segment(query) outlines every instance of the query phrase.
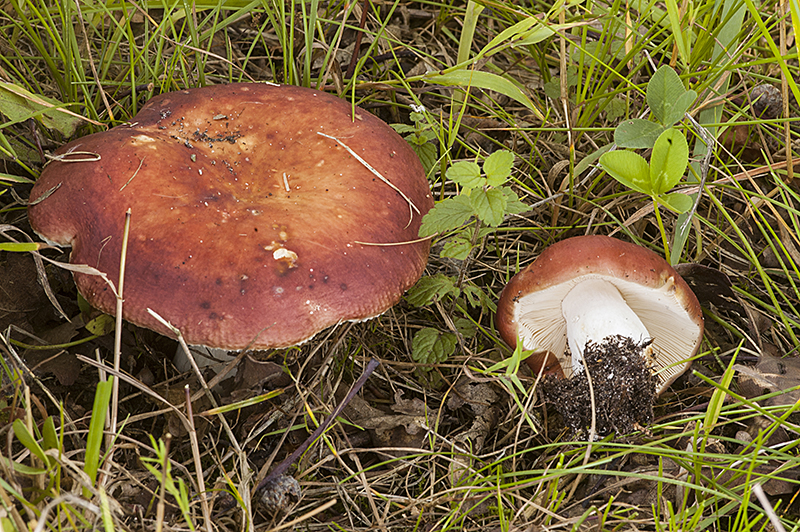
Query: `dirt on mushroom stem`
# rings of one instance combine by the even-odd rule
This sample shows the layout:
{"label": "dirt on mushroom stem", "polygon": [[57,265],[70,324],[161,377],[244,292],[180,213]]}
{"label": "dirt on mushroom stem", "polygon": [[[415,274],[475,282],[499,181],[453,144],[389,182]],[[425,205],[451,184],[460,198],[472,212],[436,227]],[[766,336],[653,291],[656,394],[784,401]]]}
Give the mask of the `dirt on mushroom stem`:
{"label": "dirt on mushroom stem", "polygon": [[592,421],[592,402],[586,369],[591,377],[596,415],[596,435],[601,437],[612,433],[627,434],[652,422],[658,379],[653,373],[651,364],[644,354],[651,340],[638,343],[629,338],[621,336],[609,336],[600,343],[590,342],[586,345],[583,358],[586,370],[566,380],[553,375],[543,377],[541,388],[544,400],[552,405],[562,417],[565,424],[579,437],[588,434]]}

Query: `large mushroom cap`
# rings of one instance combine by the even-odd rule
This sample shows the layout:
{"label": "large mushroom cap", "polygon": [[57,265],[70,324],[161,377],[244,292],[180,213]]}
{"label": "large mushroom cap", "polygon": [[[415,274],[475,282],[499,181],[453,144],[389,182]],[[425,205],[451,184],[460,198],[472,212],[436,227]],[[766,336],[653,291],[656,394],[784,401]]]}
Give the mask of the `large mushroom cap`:
{"label": "large mushroom cap", "polygon": [[646,248],[605,236],[585,236],[566,239],[550,246],[532,263],[516,275],[503,290],[497,308],[497,326],[502,337],[512,348],[521,337],[524,348],[540,355],[532,357],[533,365],[541,365],[550,353],[557,359],[545,370],[570,377],[572,366],[565,352],[567,344],[567,324],[562,311],[562,301],[573,288],[587,280],[602,280],[612,284],[645,326],[653,342],[654,363],[659,382],[659,393],[688,368],[701,342],[703,333],[703,318],[699,302],[684,280],[663,258]]}
{"label": "large mushroom cap", "polygon": [[[134,323],[170,336],[170,332],[146,311],[149,307],[179,329],[189,343],[229,349],[281,347],[303,342],[322,329],[343,320],[364,320],[388,310],[422,274],[430,243],[416,241],[421,218],[433,205],[423,167],[407,143],[380,119],[333,96],[305,88],[264,84],[236,84],[180,91],[155,97],[126,125],[82,138],[59,149],[33,188],[29,218],[35,231],[48,240],[72,247],[71,262],[91,265],[117,281],[125,213],[132,212],[126,267],[123,317]],[[98,276],[74,274],[79,291],[93,306],[113,315],[116,297]],[[89,152],[99,157],[79,156],[70,152]]]}

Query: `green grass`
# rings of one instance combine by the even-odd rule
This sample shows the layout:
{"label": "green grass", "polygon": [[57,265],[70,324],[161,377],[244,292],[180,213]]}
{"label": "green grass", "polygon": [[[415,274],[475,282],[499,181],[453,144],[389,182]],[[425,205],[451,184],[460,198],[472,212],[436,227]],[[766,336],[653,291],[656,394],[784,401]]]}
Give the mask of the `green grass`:
{"label": "green grass", "polygon": [[[281,396],[208,416],[201,383],[191,380],[196,427],[187,432],[182,380],[164,360],[175,344],[125,325],[122,353],[124,383],[117,406],[123,413],[115,434],[101,434],[104,384],[94,355],[111,358],[110,344],[77,327],[70,338],[49,335],[60,322],[16,319],[2,335],[0,387],[0,526],[4,532],[40,527],[49,530],[209,528],[208,514],[220,530],[269,530],[296,520],[309,530],[631,530],[773,530],[752,487],[762,483],[785,530],[799,530],[796,401],[776,402],[777,391],[745,398],[731,360],[765,352],[795,358],[800,342],[800,194],[784,148],[796,139],[797,103],[790,97],[784,118],[755,117],[746,94],[763,82],[797,95],[798,60],[792,22],[772,3],[730,0],[569,2],[369,2],[270,0],[214,2],[69,2],[14,0],[0,5],[0,159],[0,264],[12,253],[27,252],[24,202],[49,153],[67,140],[129,122],[148,98],[166,91],[238,81],[270,81],[319,88],[373,111],[426,149],[436,201],[455,201],[465,191],[447,171],[470,160],[481,169],[490,153],[508,149],[514,161],[507,185],[530,210],[465,211],[461,224],[438,226],[426,278],[399,306],[375,321],[331,330],[309,344],[270,355],[290,380]],[[658,401],[655,423],[640,433],[587,442],[565,433],[534,392],[535,379],[513,370],[520,360],[500,341],[493,324],[496,299],[507,281],[552,242],[583,233],[613,234],[648,247],[678,263],[696,262],[719,271],[694,278],[719,297],[705,304],[707,332],[695,373],[684,377]],[[613,180],[597,162],[612,146],[615,128],[626,119],[651,117],[645,90],[655,70],[671,64],[686,89],[698,93],[687,113],[714,136],[736,126],[749,126],[749,140],[732,153],[716,145],[706,171],[701,162],[707,150],[697,126],[685,117],[675,125],[690,143],[690,167],[675,189],[698,200],[694,214],[677,214]],[[373,355],[383,361],[364,397],[388,415],[382,430],[397,430],[396,446],[363,441],[353,424],[337,424],[300,460],[294,474],[305,491],[301,501],[276,517],[261,510],[252,491],[259,478],[327,415]],[[59,344],[82,359],[77,385],[29,371],[25,345]],[[72,283],[48,265],[47,274],[70,317],[81,314]],[[473,403],[448,404],[465,393],[464,379],[494,392],[488,414]],[[353,75],[347,76],[357,33],[363,36]],[[202,482],[215,498],[209,510],[198,494]],[[424,344],[436,349],[433,359],[412,350]],[[367,10],[366,27],[359,29],[362,8]]]}

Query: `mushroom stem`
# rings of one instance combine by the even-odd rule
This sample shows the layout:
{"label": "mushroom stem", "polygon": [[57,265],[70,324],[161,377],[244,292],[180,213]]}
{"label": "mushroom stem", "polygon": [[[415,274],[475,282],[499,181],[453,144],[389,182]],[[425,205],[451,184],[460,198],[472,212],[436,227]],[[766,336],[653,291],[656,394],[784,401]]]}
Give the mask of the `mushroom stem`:
{"label": "mushroom stem", "polygon": [[646,328],[634,311],[627,304],[617,288],[612,283],[599,279],[589,279],[579,283],[571,289],[562,302],[562,314],[566,322],[568,341],[572,355],[572,363],[573,375],[583,372],[583,353],[588,342],[602,343],[605,338],[612,336],[624,336],[639,344],[650,337]]}

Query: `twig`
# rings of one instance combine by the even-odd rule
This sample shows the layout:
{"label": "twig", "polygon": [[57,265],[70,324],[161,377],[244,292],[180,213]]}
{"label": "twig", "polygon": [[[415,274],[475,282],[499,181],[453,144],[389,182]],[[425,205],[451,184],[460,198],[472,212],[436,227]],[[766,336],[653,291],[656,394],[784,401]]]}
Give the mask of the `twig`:
{"label": "twig", "polygon": [[369,362],[361,376],[355,383],[344,399],[334,410],[317,428],[293,453],[274,468],[258,485],[255,492],[277,481],[279,477],[285,473],[288,469],[310,446],[330,425],[339,415],[344,408],[353,398],[380,363],[378,360],[373,358]]}
{"label": "twig", "polygon": [[184,386],[187,416],[190,428],[189,433],[193,459],[195,466],[200,500],[206,528],[209,532],[213,531],[210,508],[208,502],[200,453],[196,430],[192,405],[190,388],[188,384]]}

